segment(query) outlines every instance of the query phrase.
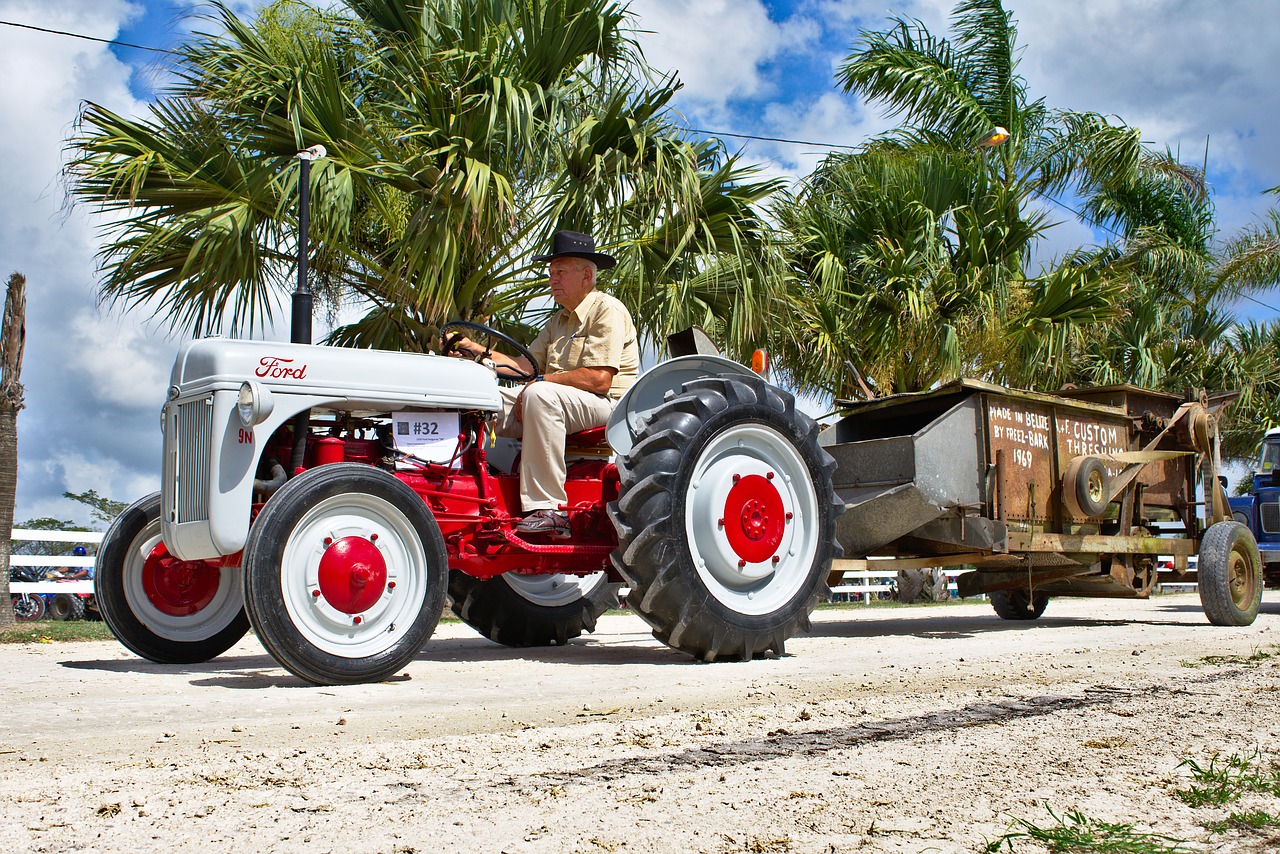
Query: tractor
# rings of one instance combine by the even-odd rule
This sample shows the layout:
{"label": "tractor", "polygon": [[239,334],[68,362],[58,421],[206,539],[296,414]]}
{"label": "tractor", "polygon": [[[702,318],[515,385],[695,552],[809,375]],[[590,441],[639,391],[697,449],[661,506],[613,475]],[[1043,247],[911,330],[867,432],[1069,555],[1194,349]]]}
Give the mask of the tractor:
{"label": "tractor", "polygon": [[179,350],[163,407],[162,490],[131,505],[114,522],[97,554],[96,595],[103,618],[124,646],[152,662],[187,664],[209,660],[231,648],[251,626],[267,651],[290,672],[317,685],[385,680],[407,666],[434,632],[447,601],[456,617],[496,643],[516,647],[562,644],[589,631],[627,586],[627,606],[649,623],[658,640],[703,662],[783,654],[786,640],[807,629],[813,607],[827,596],[837,517],[845,506],[833,490],[834,459],[818,444],[818,428],[788,393],[720,354],[697,331],[671,337],[673,357],[641,376],[621,400],[606,426],[567,437],[567,507],[573,533],[567,540],[520,534],[519,445],[493,438],[493,425],[501,410],[499,383],[532,378],[448,354],[462,334],[535,360],[521,343],[488,326],[458,320],[444,326],[439,354],[416,354],[219,338],[188,341]]}

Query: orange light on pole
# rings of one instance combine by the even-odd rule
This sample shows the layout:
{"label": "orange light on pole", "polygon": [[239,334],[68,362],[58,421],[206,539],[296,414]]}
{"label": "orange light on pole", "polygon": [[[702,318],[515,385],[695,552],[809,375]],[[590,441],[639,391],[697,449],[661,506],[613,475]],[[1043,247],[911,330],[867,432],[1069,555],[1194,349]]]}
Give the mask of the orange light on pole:
{"label": "orange light on pole", "polygon": [[769,356],[766,350],[762,349],[758,349],[753,352],[751,362],[751,370],[768,380],[770,363]]}

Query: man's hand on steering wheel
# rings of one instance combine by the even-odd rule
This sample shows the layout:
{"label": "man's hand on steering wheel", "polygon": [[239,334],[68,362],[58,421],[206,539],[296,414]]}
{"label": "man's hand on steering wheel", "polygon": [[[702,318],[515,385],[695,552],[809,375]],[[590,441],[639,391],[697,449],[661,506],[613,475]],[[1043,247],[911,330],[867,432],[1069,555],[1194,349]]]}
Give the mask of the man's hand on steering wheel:
{"label": "man's hand on steering wheel", "polygon": [[[490,359],[498,378],[526,382],[535,379],[539,374],[537,361],[525,346],[513,338],[491,327],[467,321],[456,320],[445,323],[441,328],[441,354],[480,361]],[[482,337],[491,345],[494,340],[507,344],[532,368],[527,372],[517,359],[494,351],[491,346],[483,347],[466,336],[467,331]]]}

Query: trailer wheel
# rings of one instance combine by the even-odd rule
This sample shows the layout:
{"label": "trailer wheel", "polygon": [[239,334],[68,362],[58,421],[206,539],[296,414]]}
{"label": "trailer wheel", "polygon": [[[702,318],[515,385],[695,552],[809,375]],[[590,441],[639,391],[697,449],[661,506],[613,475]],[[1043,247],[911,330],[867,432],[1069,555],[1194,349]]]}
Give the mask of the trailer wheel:
{"label": "trailer wheel", "polygon": [[1258,546],[1248,528],[1234,521],[1223,521],[1210,526],[1201,540],[1197,572],[1197,584],[1204,612],[1212,624],[1227,626],[1248,626],[1254,621],[1259,610],[1263,586],[1262,566]]}
{"label": "trailer wheel", "polygon": [[245,546],[245,597],[250,622],[264,646],[281,665],[299,677],[316,684],[350,684],[383,680],[409,663],[436,628],[444,603],[447,561],[443,537],[429,509],[413,490],[390,474],[363,463],[338,463],[316,467],[290,480],[267,502],[255,521]]}
{"label": "trailer wheel", "polygon": [[108,530],[98,551],[94,576],[97,608],[115,637],[135,654],[157,663],[172,664],[196,663],[210,660],[233,646],[249,629],[243,606],[241,571],[235,567],[225,568],[219,560],[183,561],[169,554],[160,537],[160,494],[155,492],[125,509]]}
{"label": "trailer wheel", "polygon": [[1019,620],[1026,621],[1038,619],[1046,609],[1050,597],[1045,594],[1036,594],[1030,595],[1024,590],[1016,589],[1007,591],[995,591],[989,594],[992,606],[997,615],[1004,620]]}
{"label": "trailer wheel", "polygon": [[1097,457],[1084,455],[1073,458],[1068,464],[1062,476],[1062,498],[1072,516],[1088,518],[1100,518],[1104,513],[1109,503],[1108,498],[1110,488],[1109,475],[1103,462]]}
{"label": "trailer wheel", "polygon": [[609,609],[618,607],[618,584],[610,583],[603,572],[583,577],[568,575],[523,575],[507,573],[488,580],[481,580],[455,570],[450,572],[449,591],[452,611],[464,622],[492,641],[511,647],[562,645],[586,632],[594,632],[598,617]]}
{"label": "trailer wheel", "polygon": [[10,598],[15,620],[19,622],[30,622],[37,621],[45,615],[46,605],[43,597],[37,594],[13,594]]}
{"label": "trailer wheel", "polygon": [[836,516],[844,508],[831,486],[836,462],[817,445],[817,424],[795,408],[794,397],[753,377],[714,376],[691,381],[651,413],[630,452],[619,459],[620,498],[608,508],[620,540],[611,560],[632,586],[627,605],[649,623],[658,639],[701,660],[747,660],[768,650],[783,655],[785,640],[810,627],[809,616],[816,604],[830,594],[825,582],[833,558],[841,552],[833,534]]}
{"label": "trailer wheel", "polygon": [[85,611],[84,601],[73,594],[62,593],[54,595],[46,610],[51,619],[62,621],[83,619]]}

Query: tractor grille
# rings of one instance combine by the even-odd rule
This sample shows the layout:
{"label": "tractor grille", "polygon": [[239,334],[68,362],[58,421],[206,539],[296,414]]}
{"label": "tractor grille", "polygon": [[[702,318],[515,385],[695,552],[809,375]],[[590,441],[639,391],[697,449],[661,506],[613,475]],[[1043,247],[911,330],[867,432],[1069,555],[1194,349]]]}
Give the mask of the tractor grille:
{"label": "tractor grille", "polygon": [[177,405],[168,419],[165,441],[164,505],[173,524],[208,520],[208,507],[213,400],[209,397]]}
{"label": "tractor grille", "polygon": [[1272,534],[1276,533],[1280,533],[1280,504],[1276,503],[1265,503],[1260,505],[1261,527],[1263,532]]}

